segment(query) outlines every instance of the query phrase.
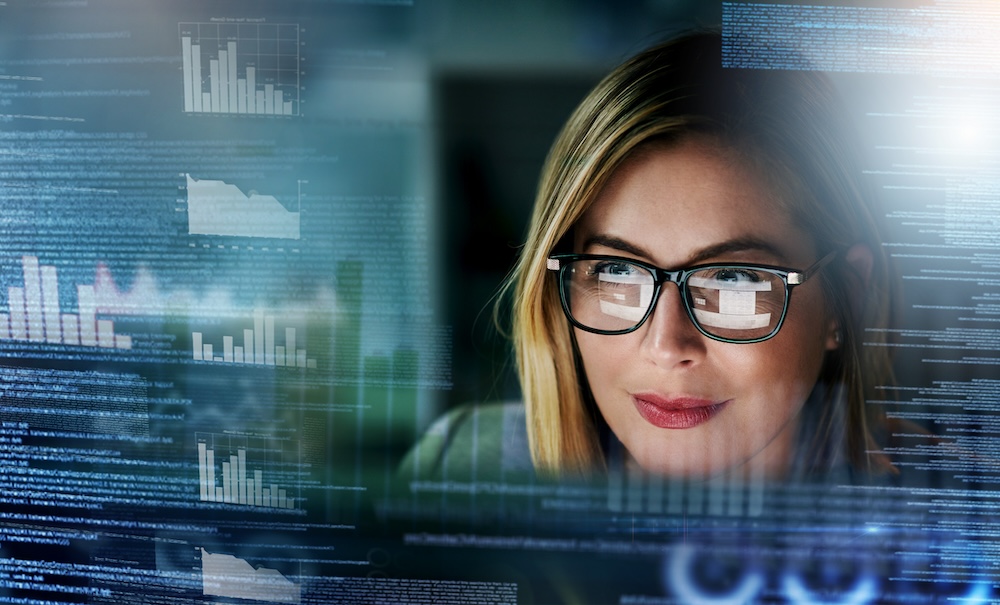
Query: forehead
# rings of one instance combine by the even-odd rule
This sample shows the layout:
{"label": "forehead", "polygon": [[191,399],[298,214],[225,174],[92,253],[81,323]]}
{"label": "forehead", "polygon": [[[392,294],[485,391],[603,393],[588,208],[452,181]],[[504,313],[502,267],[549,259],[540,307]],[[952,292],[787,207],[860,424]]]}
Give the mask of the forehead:
{"label": "forehead", "polygon": [[618,238],[649,251],[652,260],[664,266],[675,266],[704,248],[734,240],[758,240],[767,242],[788,257],[787,262],[809,254],[812,243],[803,230],[795,226],[782,198],[744,163],[736,152],[703,141],[689,140],[671,145],[653,145],[640,148],[617,169],[578,223],[574,232],[575,247],[579,252],[586,241],[596,235]]}

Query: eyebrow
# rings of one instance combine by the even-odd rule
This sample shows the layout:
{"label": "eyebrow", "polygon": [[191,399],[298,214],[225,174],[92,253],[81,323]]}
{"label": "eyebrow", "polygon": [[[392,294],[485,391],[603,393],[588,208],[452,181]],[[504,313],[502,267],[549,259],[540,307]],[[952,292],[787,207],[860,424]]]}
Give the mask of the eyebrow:
{"label": "eyebrow", "polygon": [[[690,266],[728,253],[752,251],[761,251],[783,261],[788,260],[780,249],[772,243],[753,237],[740,237],[714,244],[698,250],[688,257],[683,266]],[[641,247],[617,237],[605,234],[596,234],[587,238],[583,243],[583,248],[586,249],[592,246],[600,246],[627,253],[640,257],[652,260],[653,256],[648,251]]]}

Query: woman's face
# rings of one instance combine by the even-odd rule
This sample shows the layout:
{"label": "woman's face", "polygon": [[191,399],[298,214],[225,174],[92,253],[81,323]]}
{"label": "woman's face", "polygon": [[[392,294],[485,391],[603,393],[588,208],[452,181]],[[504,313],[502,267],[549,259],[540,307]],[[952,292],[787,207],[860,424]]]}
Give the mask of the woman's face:
{"label": "woman's face", "polygon": [[[622,335],[601,335],[574,329],[589,385],[603,417],[634,459],[643,469],[668,475],[709,476],[728,469],[751,476],[781,477],[791,461],[801,408],[816,383],[826,350],[836,348],[836,325],[827,312],[819,280],[814,279],[794,288],[784,323],[775,337],[756,344],[729,344],[702,336],[687,316],[676,285],[665,283],[653,313],[637,331]],[[575,252],[622,256],[673,269],[714,262],[735,262],[773,265],[803,270],[818,260],[812,240],[790,220],[758,178],[708,144],[691,140],[677,145],[644,148],[625,162],[574,228]]]}

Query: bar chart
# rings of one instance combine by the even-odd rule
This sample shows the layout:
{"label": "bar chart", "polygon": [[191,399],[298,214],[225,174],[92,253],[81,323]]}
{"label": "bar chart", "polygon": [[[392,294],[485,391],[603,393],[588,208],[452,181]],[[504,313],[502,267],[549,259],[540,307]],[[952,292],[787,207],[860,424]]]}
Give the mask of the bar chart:
{"label": "bar chart", "polygon": [[7,290],[8,298],[8,313],[0,313],[0,340],[8,340],[107,348],[132,349],[131,336],[115,333],[113,320],[97,318],[97,297],[94,284],[77,285],[78,313],[61,313],[57,268],[51,265],[41,265],[37,256],[22,256],[23,286],[9,286]]}
{"label": "bar chart", "polygon": [[242,23],[189,23],[179,23],[182,58],[184,113],[238,114],[264,116],[271,115],[300,116],[300,30],[297,24]]}
{"label": "bar chart", "polygon": [[242,338],[242,345],[238,344],[237,335],[223,335],[221,351],[212,344],[204,342],[203,331],[192,331],[192,352],[193,360],[240,364],[308,368],[313,369],[317,367],[316,360],[307,356],[307,349],[298,347],[296,327],[284,327],[284,345],[276,344],[277,329],[274,315],[266,314],[263,309],[258,308],[253,310],[253,327],[243,329]]}
{"label": "bar chart", "polygon": [[290,472],[285,463],[285,453],[280,444],[266,438],[207,433],[198,433],[196,437],[198,453],[199,485],[199,501],[283,509],[295,509],[296,499],[287,485],[295,480],[294,472]]}

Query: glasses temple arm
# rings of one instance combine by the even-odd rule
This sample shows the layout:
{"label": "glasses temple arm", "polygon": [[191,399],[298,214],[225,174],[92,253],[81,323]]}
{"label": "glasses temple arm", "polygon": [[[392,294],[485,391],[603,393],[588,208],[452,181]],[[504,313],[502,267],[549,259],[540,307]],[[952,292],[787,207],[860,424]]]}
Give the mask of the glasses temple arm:
{"label": "glasses temple arm", "polygon": [[801,272],[790,272],[787,277],[787,281],[789,285],[800,285],[822,269],[840,254],[842,250],[836,250],[829,253],[805,270]]}

